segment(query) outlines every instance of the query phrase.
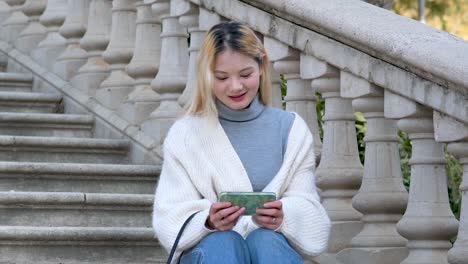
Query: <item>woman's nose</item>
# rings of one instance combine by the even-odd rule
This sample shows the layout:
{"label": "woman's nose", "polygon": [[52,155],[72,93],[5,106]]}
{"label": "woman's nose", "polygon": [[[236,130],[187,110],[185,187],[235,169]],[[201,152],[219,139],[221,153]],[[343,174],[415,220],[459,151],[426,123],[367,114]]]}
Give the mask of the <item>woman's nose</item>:
{"label": "woman's nose", "polygon": [[231,86],[232,90],[238,91],[236,90],[242,90],[243,86],[241,82],[237,78],[233,78],[232,81]]}

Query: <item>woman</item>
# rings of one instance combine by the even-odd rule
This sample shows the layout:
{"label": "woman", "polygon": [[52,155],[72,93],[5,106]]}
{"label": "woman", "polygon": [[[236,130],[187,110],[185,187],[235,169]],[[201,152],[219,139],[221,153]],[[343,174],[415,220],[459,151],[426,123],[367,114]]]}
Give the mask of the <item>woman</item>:
{"label": "woman", "polygon": [[[166,249],[170,249],[184,221],[194,212],[198,212],[187,226],[180,240],[176,255],[181,263],[301,263],[303,255],[318,255],[326,249],[330,228],[330,221],[320,202],[314,183],[314,168],[315,160],[311,133],[303,120],[296,114],[270,107],[271,89],[268,67],[268,58],[261,42],[248,26],[235,22],[225,22],[215,26],[207,33],[199,54],[195,95],[186,115],[171,127],[164,144],[164,162],[155,197],[153,224],[157,237]],[[242,192],[262,191],[275,193],[278,200],[264,204],[264,208],[257,210],[255,216],[243,216],[244,209],[225,202],[218,202],[218,194],[229,191]]]}

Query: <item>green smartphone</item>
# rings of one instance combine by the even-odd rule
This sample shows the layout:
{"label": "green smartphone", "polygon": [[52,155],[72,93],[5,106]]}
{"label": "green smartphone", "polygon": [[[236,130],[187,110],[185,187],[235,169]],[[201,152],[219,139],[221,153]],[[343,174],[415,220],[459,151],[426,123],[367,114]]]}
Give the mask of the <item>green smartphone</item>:
{"label": "green smartphone", "polygon": [[222,192],[219,196],[219,201],[224,202],[231,202],[232,205],[234,205],[247,208],[243,215],[254,215],[257,208],[262,208],[264,203],[276,200],[276,194],[272,192]]}

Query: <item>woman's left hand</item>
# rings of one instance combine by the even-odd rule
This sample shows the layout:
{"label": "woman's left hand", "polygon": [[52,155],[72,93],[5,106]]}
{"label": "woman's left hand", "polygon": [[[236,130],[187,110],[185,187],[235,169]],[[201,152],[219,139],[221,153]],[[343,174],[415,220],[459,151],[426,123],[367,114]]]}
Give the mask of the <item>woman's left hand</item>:
{"label": "woman's left hand", "polygon": [[281,225],[283,221],[284,216],[282,208],[282,203],[280,200],[264,203],[264,208],[256,210],[256,214],[252,217],[255,222],[259,225],[266,228],[273,230],[278,229]]}

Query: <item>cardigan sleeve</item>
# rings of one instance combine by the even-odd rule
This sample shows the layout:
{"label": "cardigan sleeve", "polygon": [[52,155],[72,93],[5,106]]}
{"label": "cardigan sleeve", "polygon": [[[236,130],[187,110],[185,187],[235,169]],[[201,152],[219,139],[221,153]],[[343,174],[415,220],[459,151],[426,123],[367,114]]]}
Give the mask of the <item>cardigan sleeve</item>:
{"label": "cardigan sleeve", "polygon": [[315,163],[315,156],[313,150],[312,137],[308,128],[302,139],[298,139],[301,143],[301,149],[295,159],[298,165],[294,170],[295,171],[288,186],[282,196],[281,200],[283,204],[284,219],[279,231],[286,236],[291,245],[298,251],[310,256],[316,256],[323,252],[327,249],[331,223],[329,218],[324,208],[320,203],[320,199],[315,186],[315,177],[314,173]]}
{"label": "cardigan sleeve", "polygon": [[177,154],[174,153],[174,147],[179,147],[184,144],[175,144],[177,140],[168,135],[164,145],[164,160],[159,180],[155,194],[152,224],[157,238],[165,249],[169,252],[181,227],[187,218],[194,212],[199,212],[186,227],[182,236],[179,242],[177,251],[179,254],[186,249],[190,248],[197,244],[201,239],[212,231],[205,227],[205,222],[207,218],[211,204],[209,200],[203,199],[193,184],[179,156],[184,155],[184,151],[175,151]]}

